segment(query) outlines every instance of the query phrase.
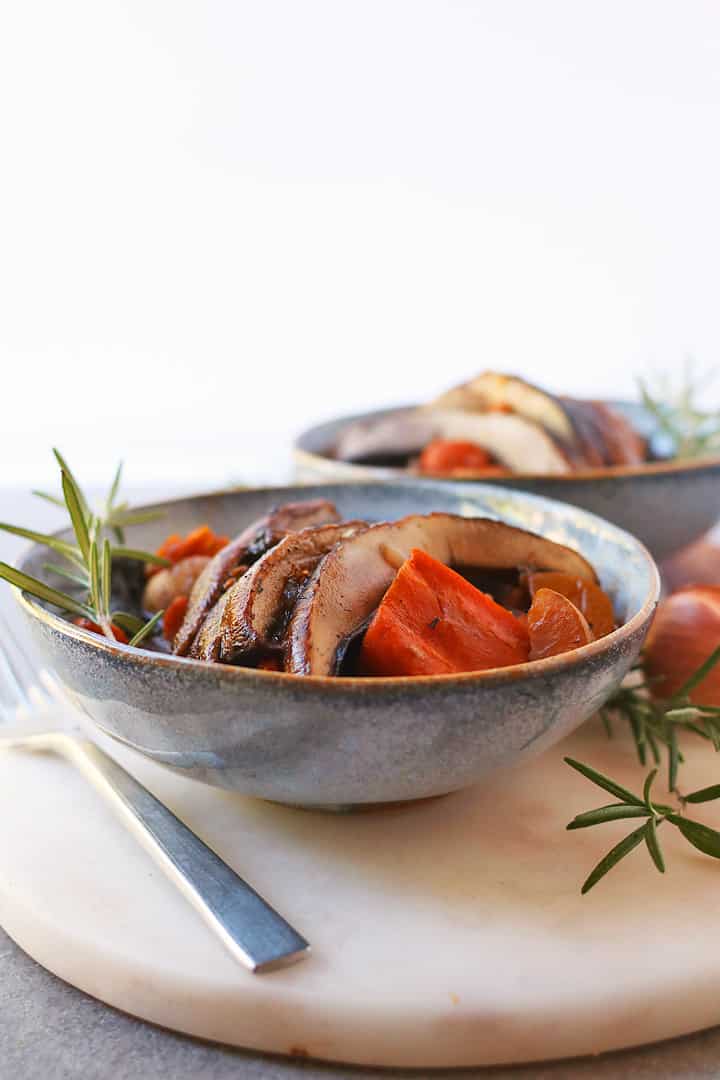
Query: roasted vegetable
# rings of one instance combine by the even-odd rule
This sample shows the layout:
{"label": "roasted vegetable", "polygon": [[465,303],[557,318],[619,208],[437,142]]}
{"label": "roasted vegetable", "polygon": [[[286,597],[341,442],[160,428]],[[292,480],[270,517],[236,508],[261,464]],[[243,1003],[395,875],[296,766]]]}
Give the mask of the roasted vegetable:
{"label": "roasted vegetable", "polygon": [[374,616],[365,635],[359,658],[360,672],[377,676],[402,676],[447,674],[491,669],[525,662],[529,656],[528,630],[522,621],[498,604],[488,595],[478,590],[459,574],[421,550],[413,549],[409,558],[403,563]]}
{"label": "roasted vegetable", "polygon": [[397,522],[374,525],[341,542],[323,558],[298,599],[288,631],[286,670],[301,674],[334,675],[347,641],[374,612],[394,578],[397,570],[414,548],[419,548],[446,565],[458,567],[516,568],[520,567],[556,569],[595,582],[594,570],[577,552],[536,535],[494,520],[437,513],[426,515],[412,515]]}
{"label": "roasted vegetable", "polygon": [[178,595],[173,599],[164,612],[162,621],[163,623],[163,635],[166,640],[172,643],[184,619],[187,610],[188,602],[188,595]]}
{"label": "roasted vegetable", "polygon": [[596,638],[604,636],[613,631],[616,625],[614,612],[610,599],[600,586],[585,579],[555,571],[532,571],[525,576],[532,598],[542,588],[552,589],[569,599],[587,620]]}
{"label": "roasted vegetable", "polygon": [[420,456],[418,463],[418,471],[429,474],[443,474],[466,471],[481,472],[485,474],[501,474],[508,471],[503,467],[494,463],[491,454],[473,442],[436,439],[427,445]]}
{"label": "roasted vegetable", "polygon": [[305,529],[289,534],[264,555],[226,592],[205,621],[191,649],[190,656],[228,663],[238,663],[260,654],[266,649],[279,647],[282,643],[289,618],[300,590],[320,559],[339,541],[366,527],[365,522],[346,522]]}
{"label": "roasted vegetable", "polygon": [[567,597],[549,588],[540,588],[536,593],[527,616],[527,626],[530,643],[530,660],[539,660],[576,649],[592,641],[593,635],[588,623],[584,616]]}
{"label": "roasted vegetable", "polygon": [[338,521],[339,516],[334,505],[326,500],[308,500],[279,506],[245,528],[239,535],[216,554],[197,580],[192,590],[186,617],[175,640],[174,651],[179,655],[187,654],[205,619],[235,575],[244,571],[288,533],[307,527]]}

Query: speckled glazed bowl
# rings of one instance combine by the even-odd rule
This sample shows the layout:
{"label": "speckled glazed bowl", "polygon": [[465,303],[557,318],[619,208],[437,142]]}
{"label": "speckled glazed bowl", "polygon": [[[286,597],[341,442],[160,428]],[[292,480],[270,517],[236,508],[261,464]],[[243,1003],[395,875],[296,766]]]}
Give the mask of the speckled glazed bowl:
{"label": "speckled glazed bowl", "polygon": [[[593,469],[564,476],[526,474],[481,481],[564,501],[601,516],[638,537],[657,559],[663,559],[684,548],[709,530],[720,518],[720,457],[695,460],[655,462],[640,466]],[[404,413],[405,409],[389,409],[340,418],[307,430],[296,440],[294,452],[297,478],[303,482],[407,482],[410,478],[404,470],[343,462],[332,457],[332,449],[342,431],[351,424]],[[653,421],[640,405],[613,401],[613,406],[625,413],[643,435],[653,437]]]}
{"label": "speckled glazed bowl", "polygon": [[[169,531],[184,532],[205,521],[218,532],[232,534],[279,502],[305,497],[329,497],[344,516],[384,521],[415,512],[446,511],[470,516],[490,515],[578,548],[593,564],[625,624],[615,632],[572,653],[503,670],[454,676],[367,679],[305,677],[210,664],[116,645],[69,624],[28,597],[17,594],[39,651],[94,721],[105,732],[184,775],[252,795],[305,806],[342,806],[406,800],[443,794],[475,783],[497,770],[543,750],[575,729],[608,699],[638,655],[657,602],[659,584],[655,565],[644,547],[621,530],[570,506],[496,487],[441,484],[429,485],[332,485],[239,491],[177,500],[164,504],[166,518],[135,528],[132,542],[153,549]],[[46,550],[34,546],[20,563],[24,570],[41,576]]]}

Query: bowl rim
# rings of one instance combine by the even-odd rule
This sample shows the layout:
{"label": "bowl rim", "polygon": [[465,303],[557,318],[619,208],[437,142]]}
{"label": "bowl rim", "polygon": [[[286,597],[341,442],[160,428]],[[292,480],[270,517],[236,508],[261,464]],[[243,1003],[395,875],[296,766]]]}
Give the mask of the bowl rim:
{"label": "bowl rim", "polygon": [[[637,549],[650,573],[650,586],[642,604],[629,620],[610,633],[574,650],[551,657],[500,668],[438,675],[365,677],[304,675],[222,664],[163,653],[115,642],[83,628],[44,608],[33,596],[27,595],[17,586],[10,586],[16,601],[27,615],[71,640],[79,641],[124,663],[199,672],[219,680],[254,682],[308,692],[321,688],[338,693],[355,690],[359,692],[410,690],[423,691],[476,684],[480,687],[519,683],[523,679],[550,676],[578,666],[616,648],[642,628],[651,619],[660,597],[661,583],[657,565],[645,545],[632,534],[594,514],[558,500],[528,492],[507,489],[509,497],[547,504],[556,504],[604,527]],[[276,491],[312,491],[317,488],[354,486],[335,484],[304,484],[218,489],[142,505],[135,509],[139,511],[171,507],[178,503],[251,492],[256,495]],[[31,552],[43,545],[32,543],[24,548],[14,562],[20,567]],[[467,485],[471,490],[462,491],[465,485],[457,482],[458,494],[478,498],[478,485]],[[494,498],[498,493],[498,485],[486,484]],[[439,491],[447,485],[437,481],[435,485]],[[386,484],[376,483],[368,485],[386,489]],[[53,534],[60,536],[68,530],[62,529]]]}
{"label": "bowl rim", "polygon": [[[329,426],[339,426],[402,412],[419,407],[415,405],[398,405],[390,407],[341,416],[322,421],[302,430],[294,439],[292,447],[293,456],[297,463],[351,476],[362,478],[396,478],[408,481],[469,482],[486,482],[495,486],[519,480],[551,482],[561,485],[580,480],[589,480],[662,476],[720,468],[720,454],[698,458],[648,462],[638,465],[622,465],[587,468],[563,474],[520,472],[494,478],[482,473],[469,470],[451,475],[410,473],[398,467],[367,465],[339,460],[306,448],[303,442]],[[638,402],[608,402],[608,404],[640,405]]]}

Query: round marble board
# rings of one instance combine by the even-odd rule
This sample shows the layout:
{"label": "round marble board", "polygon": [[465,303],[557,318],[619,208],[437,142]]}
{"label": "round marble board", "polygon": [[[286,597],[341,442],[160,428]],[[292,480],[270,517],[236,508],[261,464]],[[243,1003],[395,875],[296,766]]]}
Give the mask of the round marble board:
{"label": "round marble board", "polygon": [[[424,1067],[517,1062],[599,1052],[678,1035],[720,1022],[720,865],[690,848],[668,825],[661,832],[669,870],[662,880],[641,846],[583,899],[578,888],[592,866],[634,823],[616,823],[569,833],[563,827],[574,813],[612,801],[561,762],[570,753],[638,789],[643,777],[628,735],[620,730],[611,742],[595,720],[560,746],[479,788],[416,805],[345,815],[308,812],[251,800],[179,778],[112,743],[111,751],[280,910],[312,942],[313,952],[294,967],[258,976],[238,966],[87,782],[63,760],[12,750],[0,754],[0,924],[43,966],[90,994],[138,1017],[199,1037],[267,1051],[355,1063]],[[688,743],[684,774],[689,790],[717,780],[717,759],[699,740]],[[705,805],[698,817],[720,826],[720,814]]]}

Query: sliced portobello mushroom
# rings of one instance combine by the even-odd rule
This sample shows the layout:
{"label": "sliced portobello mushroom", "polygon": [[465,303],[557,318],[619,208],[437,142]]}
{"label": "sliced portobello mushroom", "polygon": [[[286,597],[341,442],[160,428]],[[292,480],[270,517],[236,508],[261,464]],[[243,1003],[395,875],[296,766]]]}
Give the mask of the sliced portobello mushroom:
{"label": "sliced portobello mushroom", "polygon": [[559,475],[571,472],[571,461],[562,448],[543,427],[514,413],[494,412],[469,412],[423,408],[396,418],[382,418],[374,424],[367,423],[349,428],[338,443],[338,453],[347,460],[361,460],[402,453],[408,458],[415,456],[433,439],[445,439],[469,441],[485,449],[502,465],[514,472],[538,472]]}
{"label": "sliced portobello mushroom", "polygon": [[458,409],[471,412],[508,411],[540,425],[556,440],[575,468],[600,467],[607,465],[636,464],[645,460],[645,444],[626,419],[604,402],[579,400],[568,396],[553,395],[518,377],[487,371],[469,382],[442,395],[429,408]]}
{"label": "sliced portobello mushroom", "polygon": [[572,471],[573,463],[565,448],[552,437],[541,425],[518,414],[501,412],[472,413],[436,410],[428,414],[434,417],[435,429],[434,438],[472,442],[486,450],[501,465],[516,473],[540,473],[552,475],[565,475]]}
{"label": "sliced portobello mushroom", "polygon": [[578,401],[568,398],[562,398],[583,441],[587,458],[591,463],[610,466],[633,465],[640,464],[647,458],[647,448],[644,440],[627,419],[605,402],[595,401]]}
{"label": "sliced portobello mushroom", "polygon": [[284,504],[273,509],[266,515],[251,524],[211,559],[193,586],[186,615],[174,642],[174,652],[178,655],[187,655],[197,634],[210,611],[214,607],[232,576],[243,572],[288,533],[309,527],[339,521],[339,515],[334,504],[326,500],[319,499]]}
{"label": "sliced portobello mushroom", "polygon": [[391,415],[365,421],[359,421],[349,424],[340,434],[332,451],[336,459],[351,462],[366,462],[380,459],[409,458],[415,455],[435,437],[436,426],[434,419],[420,408],[396,410]]}
{"label": "sliced portobello mushroom", "polygon": [[564,407],[562,400],[519,377],[489,371],[483,373],[461,386],[447,392],[434,401],[430,407],[444,409],[448,408],[483,412],[497,410],[507,410],[541,426],[562,444],[572,448],[577,438],[573,424]]}
{"label": "sliced portobello mushroom", "polygon": [[412,515],[394,523],[377,524],[341,542],[321,560],[298,600],[288,628],[285,669],[296,674],[326,676],[336,674],[347,642],[377,607],[400,565],[414,548],[419,548],[446,564],[457,567],[518,568],[528,567],[559,570],[592,582],[597,580],[592,566],[577,552],[539,536],[494,520],[435,513],[427,515]]}
{"label": "sliced portobello mushroom", "polygon": [[267,552],[223,595],[205,620],[190,649],[191,657],[233,664],[256,658],[264,651],[280,648],[288,620],[298,595],[320,559],[338,542],[367,527],[367,522],[350,521],[339,524],[323,525],[290,533]]}

